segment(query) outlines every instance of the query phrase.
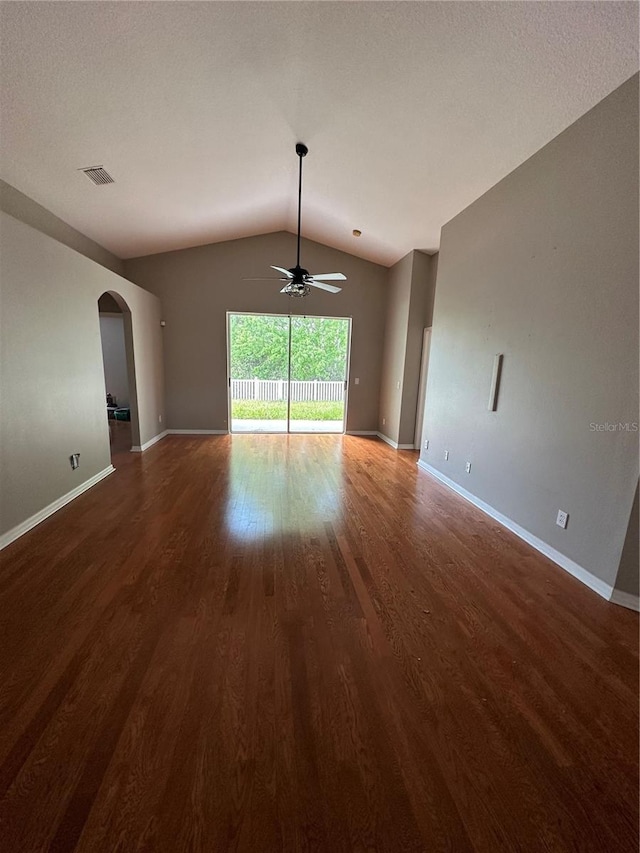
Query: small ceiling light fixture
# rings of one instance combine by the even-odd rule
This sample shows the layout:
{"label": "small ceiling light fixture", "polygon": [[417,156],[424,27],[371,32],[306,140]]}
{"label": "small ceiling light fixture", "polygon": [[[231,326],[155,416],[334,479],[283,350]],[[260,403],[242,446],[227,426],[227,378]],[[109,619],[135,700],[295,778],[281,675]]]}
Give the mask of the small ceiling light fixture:
{"label": "small ceiling light fixture", "polygon": [[362,233],[361,230],[357,229],[353,229],[352,233],[354,237],[360,237]]}

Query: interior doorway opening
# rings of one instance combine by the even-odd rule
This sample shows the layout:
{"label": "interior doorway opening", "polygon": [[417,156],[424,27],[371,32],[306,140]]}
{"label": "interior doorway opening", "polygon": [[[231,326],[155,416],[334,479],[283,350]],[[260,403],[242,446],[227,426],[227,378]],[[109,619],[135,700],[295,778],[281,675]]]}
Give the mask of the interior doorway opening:
{"label": "interior doorway opening", "polygon": [[118,454],[130,451],[133,446],[139,443],[139,432],[133,356],[133,343],[130,311],[126,302],[119,294],[111,291],[102,294],[98,301],[98,309],[105,384],[105,416],[108,422],[110,447],[112,462]]}
{"label": "interior doorway opening", "polygon": [[345,433],[351,325],[350,318],[242,313],[227,312],[229,419],[232,433],[262,432],[301,433]]}
{"label": "interior doorway opening", "polygon": [[428,375],[431,338],[432,327],[424,328],[420,371],[419,386],[414,437],[414,448],[420,450],[422,449],[426,436],[423,435],[424,431],[424,421],[426,402],[426,395]]}

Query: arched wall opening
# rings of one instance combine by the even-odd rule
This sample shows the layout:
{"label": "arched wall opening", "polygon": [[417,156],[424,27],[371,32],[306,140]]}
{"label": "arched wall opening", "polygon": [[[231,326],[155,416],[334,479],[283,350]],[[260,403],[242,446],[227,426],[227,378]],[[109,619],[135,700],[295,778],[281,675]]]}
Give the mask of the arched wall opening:
{"label": "arched wall opening", "polygon": [[139,412],[136,379],[131,311],[125,299],[116,291],[105,291],[98,300],[98,310],[105,382],[105,409],[109,424],[110,447],[112,458],[118,452],[129,449],[140,444]]}

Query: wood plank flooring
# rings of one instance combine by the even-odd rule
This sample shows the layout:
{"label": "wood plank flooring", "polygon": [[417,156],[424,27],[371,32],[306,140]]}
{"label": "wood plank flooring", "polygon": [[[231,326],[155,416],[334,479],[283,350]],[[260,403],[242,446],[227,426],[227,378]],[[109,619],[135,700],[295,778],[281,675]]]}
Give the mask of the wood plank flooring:
{"label": "wood plank flooring", "polygon": [[613,851],[627,853],[638,850],[638,615],[607,603],[418,468],[414,452],[395,452],[375,439],[335,436],[242,436],[168,437],[144,454],[117,455],[115,473],[0,554],[0,848],[11,853],[131,853],[269,853],[277,851],[456,851]]}

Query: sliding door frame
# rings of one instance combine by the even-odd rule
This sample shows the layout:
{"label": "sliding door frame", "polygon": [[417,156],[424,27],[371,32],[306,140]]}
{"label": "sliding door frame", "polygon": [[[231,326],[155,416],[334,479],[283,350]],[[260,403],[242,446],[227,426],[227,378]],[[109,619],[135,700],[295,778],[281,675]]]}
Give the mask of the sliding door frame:
{"label": "sliding door frame", "polygon": [[[270,432],[262,431],[252,434],[281,434],[285,435],[298,434],[327,434],[344,435],[346,432],[350,378],[352,331],[352,317],[309,314],[281,314],[273,312],[239,311],[227,310],[226,331],[227,389],[228,430],[230,434],[244,434],[242,433],[233,433],[232,422],[231,377],[231,317],[239,315],[244,316],[260,316],[282,318],[288,318],[289,324],[287,379],[287,412],[286,423],[287,427],[285,432],[277,431]],[[318,432],[306,433],[301,430],[291,431],[290,405],[291,361],[291,321],[296,318],[311,319],[344,320],[348,322],[347,346],[344,385],[344,397],[342,431],[334,433],[324,433]]]}

